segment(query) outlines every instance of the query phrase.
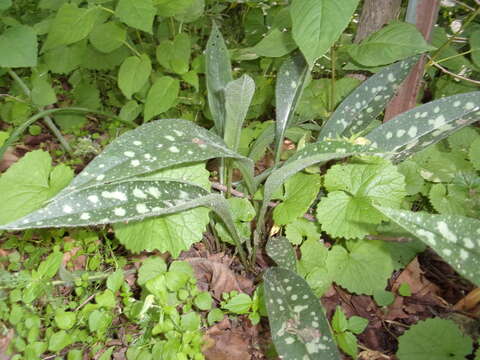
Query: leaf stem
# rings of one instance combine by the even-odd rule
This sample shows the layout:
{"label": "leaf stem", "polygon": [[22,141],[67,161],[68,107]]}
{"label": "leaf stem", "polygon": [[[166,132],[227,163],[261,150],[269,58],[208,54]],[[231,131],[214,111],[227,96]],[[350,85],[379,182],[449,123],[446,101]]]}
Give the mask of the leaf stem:
{"label": "leaf stem", "polygon": [[142,56],[141,55],[132,45],[127,42],[129,41],[124,40],[123,43],[126,47],[130,50],[138,57]]}
{"label": "leaf stem", "polygon": [[335,97],[336,87],[335,89],[336,83],[336,51],[335,46],[334,44],[331,48],[331,69],[332,73],[331,78],[331,89],[329,107],[330,113],[333,113],[335,105]]}

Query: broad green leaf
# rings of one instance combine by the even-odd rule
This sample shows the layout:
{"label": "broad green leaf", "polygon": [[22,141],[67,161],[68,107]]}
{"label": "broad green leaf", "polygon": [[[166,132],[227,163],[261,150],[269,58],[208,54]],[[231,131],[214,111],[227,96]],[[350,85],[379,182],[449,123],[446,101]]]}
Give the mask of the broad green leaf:
{"label": "broad green leaf", "polygon": [[[170,252],[172,256],[177,257],[181,251],[189,249],[192,244],[201,241],[206,227],[210,220],[209,213],[209,209],[203,208],[196,208],[182,212],[149,219],[138,222],[125,224],[119,223],[114,226],[115,233],[120,242],[130,251],[135,252],[159,250],[162,252]],[[197,164],[165,169],[153,175],[148,176],[149,179],[179,179],[202,187],[207,190],[210,186],[209,179],[209,173],[205,168],[204,164]],[[235,244],[226,227],[224,231],[231,240],[232,244]]]}
{"label": "broad green leaf", "polygon": [[477,171],[480,171],[480,139],[476,139],[471,145],[469,151],[469,158],[472,164]]}
{"label": "broad green leaf", "polygon": [[20,160],[9,168],[5,173],[0,176],[0,192],[2,195],[2,200],[0,203],[0,224],[5,224],[21,217],[39,208],[49,199],[55,195],[69,183],[73,177],[73,171],[65,165],[60,165],[52,169],[51,158],[49,154],[41,150],[37,150],[27,154]]}
{"label": "broad green leaf", "polygon": [[[264,192],[264,197],[259,217],[260,221],[257,225],[257,229],[261,229],[263,226],[262,220],[274,193],[287,179],[302,170],[312,165],[336,159],[340,159],[359,154],[367,153],[373,149],[340,141],[331,141],[306,145],[303,149],[299,151],[287,160],[282,167],[273,171],[265,183]],[[260,230],[256,230],[258,235]]]}
{"label": "broad green leaf", "polygon": [[480,228],[480,221],[475,219],[465,217],[456,215],[437,215],[393,209],[386,207],[375,206],[380,211],[392,221],[420,239],[437,252],[449,264],[462,275],[474,283],[480,285],[480,244],[479,240]]}
{"label": "broad green leaf", "polygon": [[472,64],[466,57],[459,54],[454,45],[445,46],[450,36],[447,32],[445,28],[441,26],[437,26],[433,28],[432,35],[431,44],[436,47],[440,50],[436,56],[436,61],[441,61],[441,65],[446,68],[457,73],[461,72],[463,68],[472,68]]}
{"label": "broad green leaf", "polygon": [[199,19],[204,14],[205,10],[205,0],[191,0],[189,6],[182,10],[175,13],[175,19],[180,22],[186,23],[190,23],[195,21]]}
{"label": "broad green leaf", "polygon": [[304,238],[308,241],[309,240],[316,240],[320,239],[320,234],[318,224],[310,221],[304,218],[299,218],[294,221],[288,224],[285,228],[285,234],[287,238],[291,243],[295,245],[299,245],[303,242]]}
{"label": "broad green leaf", "polygon": [[398,116],[370,132],[366,137],[371,142],[373,146],[388,153],[394,153],[391,157],[394,162],[399,162],[411,155],[437,142],[450,135],[454,132],[473,123],[479,119],[480,111],[480,92],[473,92],[471,93],[461,94],[437,100],[421,106],[419,106]]}
{"label": "broad green leaf", "polygon": [[309,69],[304,57],[299,53],[287,58],[280,68],[277,78],[276,87],[276,119],[275,142],[275,149],[276,163],[280,157],[280,153],[286,131],[291,124],[297,104],[301,97]]}
{"label": "broad green leaf", "polygon": [[169,17],[182,14],[190,8],[194,2],[194,0],[155,0],[155,4],[158,10],[159,15],[165,17]]}
{"label": "broad green leaf", "polygon": [[348,249],[336,244],[328,253],[326,261],[326,266],[328,273],[333,281],[339,285],[354,293],[372,295],[376,292],[384,290],[394,269],[394,263],[390,254],[383,246],[383,241],[361,240],[347,243]]}
{"label": "broad green leaf", "polygon": [[274,28],[259,42],[254,46],[250,48],[242,49],[237,57],[248,57],[248,59],[255,59],[259,57],[271,57],[275,58],[285,56],[297,48],[297,45],[293,39],[291,33],[278,28]]}
{"label": "broad green leaf", "polygon": [[32,75],[31,84],[32,82],[31,96],[33,103],[37,106],[42,108],[49,105],[53,104],[57,102],[57,98],[55,92],[50,83],[50,80],[47,72],[40,73],[36,71]]}
{"label": "broad green leaf", "polygon": [[238,314],[247,314],[250,309],[252,304],[252,300],[250,296],[244,293],[240,293],[229,299],[229,301],[221,307],[233,313]]}
{"label": "broad green leaf", "polygon": [[461,331],[453,321],[439,318],[430,318],[419,322],[408,329],[403,335],[399,337],[399,346],[397,354],[398,360],[464,360],[466,356],[472,353],[473,349],[472,339]]}
{"label": "broad green leaf", "polygon": [[238,150],[243,125],[255,91],[255,83],[252,78],[247,75],[244,75],[240,78],[228,83],[225,89],[225,110],[224,139],[226,144],[231,150],[236,151]]}
{"label": "broad green leaf", "polygon": [[339,136],[351,136],[363,130],[384,111],[385,105],[392,99],[401,83],[405,80],[414,64],[418,61],[418,57],[412,57],[389,66],[371,77],[363,83],[355,90],[341,103],[322,129],[318,139],[323,141],[327,138],[335,138]]}
{"label": "broad green leaf", "polygon": [[156,13],[153,0],[119,0],[115,12],[116,16],[124,23],[129,26],[152,34],[152,27],[153,23]]}
{"label": "broad green leaf", "polygon": [[410,160],[406,160],[398,165],[398,169],[401,174],[404,175],[405,179],[406,187],[406,191],[407,195],[414,195],[420,192],[424,186],[425,182],[420,173],[420,168],[415,162]]}
{"label": "broad green leaf", "polygon": [[[242,238],[249,239],[251,234],[251,222],[254,218],[256,214],[255,210],[251,203],[248,199],[242,198],[234,198],[226,199],[229,204],[232,217],[238,232]],[[216,223],[215,228],[219,237],[220,237],[222,241],[229,243],[234,244],[234,242],[232,238],[224,224],[220,223]],[[207,178],[208,180],[208,173]]]}
{"label": "broad green leaf", "polygon": [[2,11],[6,10],[10,7],[11,7],[12,4],[12,0],[0,0],[0,11]]}
{"label": "broad green leaf", "polygon": [[86,47],[84,43],[80,42],[69,46],[60,46],[53,49],[45,52],[43,56],[44,61],[48,68],[52,73],[61,74],[66,74],[71,72],[79,67],[82,63],[84,55],[86,51]]}
{"label": "broad green leaf", "polygon": [[117,270],[108,276],[106,283],[107,288],[113,292],[115,293],[116,292],[120,290],[122,286],[125,282],[125,275],[123,269],[117,269]]}
{"label": "broad green leaf", "polygon": [[138,272],[138,279],[137,281],[139,285],[144,285],[148,281],[158,276],[167,272],[167,267],[165,262],[162,258],[157,256],[158,257],[150,257],[144,260]]}
{"label": "broad green leaf", "polygon": [[162,41],[156,50],[156,57],[160,64],[170,71],[179,74],[184,74],[188,72],[190,66],[191,46],[191,40],[189,35],[185,33],[178,34],[173,41],[165,40],[167,41]]}
{"label": "broad green leaf", "polygon": [[36,32],[30,27],[22,25],[16,25],[4,31],[0,36],[0,67],[16,68],[17,67],[32,67],[37,65],[37,56],[38,49]]}
{"label": "broad green leaf", "polygon": [[76,320],[76,316],[75,312],[68,312],[58,308],[55,314],[55,322],[59,329],[64,330],[68,330],[72,328],[75,324]]}
{"label": "broad green leaf", "polygon": [[224,90],[228,84],[233,80],[232,75],[229,53],[222,35],[214,22],[211,33],[207,44],[205,60],[205,68],[208,96],[209,107],[214,121],[216,131],[218,135],[223,136],[225,124],[225,105]]}
{"label": "broad green leaf", "polygon": [[244,162],[249,172],[253,173],[253,164],[250,160],[230,151],[219,137],[207,130],[189,121],[177,119],[163,119],[145,124],[124,134],[116,139],[77,176],[69,187],[62,194],[69,194],[72,190],[106,183],[146,174],[150,174],[156,171],[175,165],[203,161],[219,157],[233,158]]}
{"label": "broad green leaf", "polygon": [[469,37],[470,48],[472,52],[471,53],[471,57],[474,64],[478,67],[480,67],[480,30],[475,30]]}
{"label": "broad green leaf", "polygon": [[266,251],[269,257],[274,260],[279,267],[293,271],[296,271],[297,265],[297,261],[294,249],[288,239],[280,236],[281,237],[271,237],[268,241],[266,247]]}
{"label": "broad green leaf", "polygon": [[480,216],[480,180],[477,186],[469,187],[454,183],[452,184],[435,184],[432,186],[428,195],[431,204],[438,213],[446,215],[457,215],[468,216],[474,218]]}
{"label": "broad green leaf", "polygon": [[135,121],[142,111],[143,110],[143,106],[139,104],[134,100],[129,100],[121,109],[119,115],[120,118],[126,121],[133,122]]}
{"label": "broad green leaf", "polygon": [[349,355],[355,360],[358,356],[358,347],[357,338],[351,332],[347,331],[348,332],[342,332],[338,334],[335,334],[335,339],[338,345],[342,351]]}
{"label": "broad green leaf", "polygon": [[169,110],[176,102],[180,89],[180,84],[178,80],[168,76],[163,76],[156,80],[148,92],[144,113],[144,121],[146,122],[150,120],[154,117]]}
{"label": "broad green leaf", "polygon": [[332,167],[325,176],[325,186],[329,193],[327,197],[322,198],[317,207],[316,216],[322,226],[322,230],[334,237],[341,237],[349,239],[356,238],[361,238],[372,232],[376,225],[380,224],[386,218],[372,206],[374,201],[385,206],[396,208],[400,207],[402,200],[406,195],[404,178],[393,165],[389,164],[386,160],[375,160],[370,163],[350,164],[340,164]]}
{"label": "broad green leaf", "polygon": [[294,0],[291,4],[290,9],[292,24],[293,37],[306,59],[311,69],[316,60],[323,56],[338,39],[349,23],[360,0],[346,0],[341,2],[334,0]]}
{"label": "broad green leaf", "polygon": [[74,342],[74,340],[70,334],[63,330],[61,330],[55,333],[54,333],[50,336],[49,341],[48,350],[54,352],[58,352],[68,346]]}
{"label": "broad green leaf", "polygon": [[99,51],[105,53],[109,53],[117,49],[122,46],[126,38],[127,31],[121,26],[114,22],[110,21],[96,26],[94,28],[90,34],[89,39],[92,45]]}
{"label": "broad green leaf", "polygon": [[79,8],[76,4],[66,3],[60,7],[50,27],[46,41],[43,47],[43,51],[49,50],[59,46],[72,44],[85,38],[89,35],[93,28],[99,12],[98,7],[84,8]]}
{"label": "broad green leaf", "polygon": [[362,65],[371,67],[389,64],[402,59],[428,51],[435,50],[435,47],[428,45],[423,36],[416,27],[412,24],[400,22],[394,22],[374,33],[358,44],[348,46],[348,51],[351,57],[358,63]]}
{"label": "broad green leaf", "polygon": [[118,85],[125,96],[130,100],[133,94],[141,90],[147,81],[151,73],[152,69],[150,58],[146,54],[142,54],[140,57],[134,56],[125,59],[120,68],[118,76]]}
{"label": "broad green leaf", "polygon": [[130,54],[130,50],[125,46],[123,46],[114,51],[107,54],[98,51],[91,46],[87,46],[84,54],[82,60],[82,67],[91,70],[113,70],[123,63],[124,60],[127,59]]}
{"label": "broad green leaf", "polygon": [[292,271],[281,268],[269,268],[264,275],[265,298],[273,341],[279,355],[286,359],[310,359],[337,360],[341,359],[335,343],[326,317],[318,299],[313,293],[306,282]]}
{"label": "broad green leaf", "polygon": [[294,221],[305,214],[316,198],[321,186],[321,177],[317,174],[311,174],[297,173],[287,180],[285,184],[285,195],[283,200],[279,205],[274,208],[273,217],[275,224],[282,225],[286,225]]}

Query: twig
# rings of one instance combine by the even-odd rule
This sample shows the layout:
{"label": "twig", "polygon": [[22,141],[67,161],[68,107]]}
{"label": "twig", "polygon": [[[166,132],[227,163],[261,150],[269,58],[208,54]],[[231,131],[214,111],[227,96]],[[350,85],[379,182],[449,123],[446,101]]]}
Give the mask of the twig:
{"label": "twig", "polygon": [[480,85],[480,81],[472,79],[466,77],[455,73],[450,71],[435,61],[430,57],[427,57],[431,60],[429,60],[432,65],[440,70],[446,74],[447,74],[455,78],[462,80],[478,85]]}
{"label": "twig", "polygon": [[93,294],[91,295],[75,309],[74,312],[77,312],[78,311],[84,306],[88,303],[94,298],[96,294]]}

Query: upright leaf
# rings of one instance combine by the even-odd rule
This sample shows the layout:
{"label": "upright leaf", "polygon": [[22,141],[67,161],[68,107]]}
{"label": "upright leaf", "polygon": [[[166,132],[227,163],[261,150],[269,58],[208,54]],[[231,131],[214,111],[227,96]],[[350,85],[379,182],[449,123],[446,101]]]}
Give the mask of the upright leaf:
{"label": "upright leaf", "polygon": [[115,10],[115,13],[118,18],[127,25],[134,28],[150,33],[152,33],[152,27],[156,12],[153,0],[119,0],[119,1]]}
{"label": "upright leaf", "polygon": [[417,237],[435,250],[439,255],[462,275],[477,285],[480,285],[480,221],[475,219],[456,215],[437,215],[393,209],[384,207],[377,206],[375,207],[392,221]]}
{"label": "upright leaf", "polygon": [[105,53],[109,53],[117,49],[122,46],[126,39],[126,35],[127,33],[126,29],[121,26],[115,22],[110,21],[96,26],[95,27],[90,34],[89,39],[92,45],[99,51]]}
{"label": "upright leaf", "polygon": [[348,48],[348,52],[354,60],[362,65],[372,67],[387,64],[415,55],[428,51],[434,50],[436,48],[428,45],[423,36],[416,27],[412,24],[400,22],[395,22],[374,33],[364,40],[359,44],[352,45]]}
{"label": "upright leaf", "polygon": [[22,67],[32,67],[37,65],[37,35],[34,29],[23,25],[16,25],[4,31],[0,36],[0,67],[7,67],[11,68]]}
{"label": "upright leaf", "polygon": [[335,138],[341,136],[349,136],[358,133],[364,129],[383,112],[386,104],[392,99],[400,85],[408,75],[414,64],[418,61],[418,57],[413,57],[394,64],[387,67],[364,82],[347,97],[338,107],[323,127],[318,138],[319,141],[329,138]]}
{"label": "upright leaf", "polygon": [[140,57],[132,56],[125,59],[120,68],[118,76],[118,85],[122,92],[130,100],[133,94],[141,90],[146,83],[152,71],[151,61],[148,55],[142,54]]}
{"label": "upright leaf", "polygon": [[217,133],[222,136],[224,132],[225,114],[225,107],[224,90],[229,82],[233,80],[232,76],[230,58],[224,39],[216,24],[213,23],[211,33],[207,44],[205,61],[208,96],[208,100]]}
{"label": "upright leaf", "polygon": [[175,165],[202,161],[218,157],[234,158],[241,160],[253,175],[253,165],[251,161],[229,150],[219,137],[189,121],[177,119],[164,119],[145,124],[124,134],[116,139],[77,176],[68,188],[63,191],[62,196],[76,189],[107,183],[154,172]]}
{"label": "upright leaf", "polygon": [[276,86],[276,131],[275,148],[276,160],[278,161],[286,130],[291,124],[295,109],[303,91],[309,68],[304,58],[299,52],[297,54],[288,58],[282,65],[278,74]]}
{"label": "upright leaf", "polygon": [[293,0],[290,9],[292,20],[292,25],[293,37],[307,60],[308,64],[312,67],[317,59],[324,55],[337,40],[350,22],[353,14],[360,0],[346,0],[342,1],[332,0]]}
{"label": "upright leaf", "polygon": [[180,84],[178,80],[168,76],[164,76],[157,79],[149,90],[145,106],[144,117],[144,121],[149,121],[155,116],[167,111],[175,104],[180,90]]}
{"label": "upright leaf", "polygon": [[319,359],[326,360],[337,360],[341,358],[331,332],[329,325],[319,301],[306,282],[292,271],[281,268],[269,268],[264,275],[264,284],[266,305],[268,312],[273,341],[277,351],[282,358],[309,360]]}
{"label": "upright leaf", "polygon": [[447,137],[456,131],[477,121],[480,116],[480,92],[473,92],[451,96],[440,99],[415,108],[398,116],[379,127],[374,130],[365,137],[372,142],[372,146],[388,153],[394,153],[391,158],[395,162],[399,162],[411,155]]}
{"label": "upright leaf", "polygon": [[78,7],[76,4],[66,3],[61,6],[50,26],[46,41],[43,47],[43,51],[49,50],[59,46],[72,44],[86,38],[92,30],[96,20],[99,11],[97,7],[92,7],[87,9]]}
{"label": "upright leaf", "polygon": [[266,251],[269,257],[275,261],[278,266],[296,272],[296,265],[297,261],[296,257],[295,252],[289,240],[285,237],[279,237],[275,238],[273,237],[268,240],[266,247]]}
{"label": "upright leaf", "polygon": [[253,79],[247,75],[243,75],[241,78],[228,83],[225,89],[225,102],[226,116],[224,138],[225,142],[230,149],[234,151],[237,151],[240,142],[240,138],[243,124],[250,106],[255,90],[255,83]]}

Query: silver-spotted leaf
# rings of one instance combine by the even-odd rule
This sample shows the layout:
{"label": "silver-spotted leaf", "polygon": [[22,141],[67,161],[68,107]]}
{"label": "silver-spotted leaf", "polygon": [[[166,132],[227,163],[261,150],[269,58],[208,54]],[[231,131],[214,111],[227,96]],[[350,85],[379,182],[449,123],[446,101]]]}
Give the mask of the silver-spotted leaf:
{"label": "silver-spotted leaf", "polygon": [[296,256],[293,248],[289,240],[285,237],[273,237],[268,240],[266,247],[266,251],[269,257],[275,261],[278,266],[292,271],[296,271]]}
{"label": "silver-spotted leaf", "polygon": [[280,155],[280,151],[285,133],[287,129],[291,124],[295,109],[304,89],[305,81],[309,72],[308,64],[302,54],[298,53],[286,59],[282,65],[278,74],[276,86],[276,116],[275,153],[278,161]]}
{"label": "silver-spotted leaf", "polygon": [[363,130],[384,111],[385,105],[392,99],[400,85],[408,75],[413,65],[418,61],[418,57],[411,57],[387,67],[364,82],[356,89],[342,102],[323,127],[321,131],[318,139],[323,140],[327,138],[335,138],[339,136],[350,136]]}
{"label": "silver-spotted leaf", "polygon": [[289,270],[275,267],[267,270],[264,276],[264,286],[266,305],[268,312],[273,341],[278,353],[282,358],[292,360],[311,360],[315,359],[330,360],[337,360],[341,358],[332,336],[331,330],[319,300],[314,294],[304,279]]}
{"label": "silver-spotted leaf", "polygon": [[440,99],[418,107],[397,116],[383,125],[375,129],[365,137],[371,141],[373,146],[386,152],[393,152],[392,159],[395,162],[399,162],[411,155],[443,139],[460,129],[471,124],[480,119],[480,92],[473,92],[451,96]]}
{"label": "silver-spotted leaf", "polygon": [[120,180],[154,172],[175,165],[202,161],[218,157],[224,157],[237,159],[244,164],[245,171],[253,174],[253,165],[251,161],[229,150],[221,139],[211,132],[189,121],[178,119],[164,119],[145,124],[124,134],[115,140],[98,156],[93,160],[88,165],[60,195],[65,195],[76,189]]}
{"label": "silver-spotted leaf", "polygon": [[435,215],[424,213],[406,211],[376,206],[379,211],[406,230],[414,235],[431,247],[453,267],[461,274],[477,285],[480,285],[480,221],[475,219],[456,215]]}

